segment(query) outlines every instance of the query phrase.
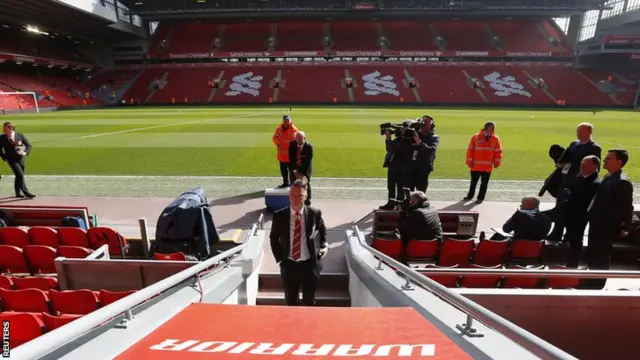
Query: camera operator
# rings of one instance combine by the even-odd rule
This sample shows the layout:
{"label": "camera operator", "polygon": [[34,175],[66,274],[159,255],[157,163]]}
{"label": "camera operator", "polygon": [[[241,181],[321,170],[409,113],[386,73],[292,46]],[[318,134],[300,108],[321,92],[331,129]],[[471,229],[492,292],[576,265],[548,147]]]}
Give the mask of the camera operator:
{"label": "camera operator", "polygon": [[437,149],[439,145],[439,136],[435,134],[435,123],[433,118],[425,114],[421,119],[411,124],[409,129],[404,131],[411,131],[411,143],[407,158],[403,163],[403,185],[412,191],[416,190],[421,191],[426,193],[428,187],[429,175],[433,171],[436,154]]}
{"label": "camera operator", "polygon": [[[386,152],[383,167],[387,168],[388,202],[379,209],[390,210],[394,209],[398,202],[404,201],[404,194],[402,190],[402,160],[407,157],[403,154],[408,152],[409,148],[401,140],[399,132],[388,129],[384,129]],[[410,123],[406,122],[402,125],[408,127]]]}
{"label": "camera operator", "polygon": [[[405,249],[410,240],[427,240],[438,239],[439,243],[443,241],[443,231],[442,226],[437,209],[431,207],[427,197],[425,193],[421,191],[415,191],[410,193],[408,197],[403,204],[398,228],[403,245],[403,249]],[[406,264],[406,252],[403,250],[401,257],[401,262]]]}

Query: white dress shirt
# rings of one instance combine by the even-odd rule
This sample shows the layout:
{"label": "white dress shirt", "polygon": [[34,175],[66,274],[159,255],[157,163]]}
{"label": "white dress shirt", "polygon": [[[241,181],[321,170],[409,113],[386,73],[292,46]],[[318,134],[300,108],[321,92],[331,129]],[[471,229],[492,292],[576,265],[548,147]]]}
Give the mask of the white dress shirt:
{"label": "white dress shirt", "polygon": [[[306,240],[305,221],[305,209],[304,205],[300,211],[301,237],[301,247],[300,256],[297,261],[304,261],[310,259],[310,255]],[[296,219],[296,213],[291,207],[290,228],[290,251],[288,255],[289,259],[293,259],[292,255],[294,238]]]}

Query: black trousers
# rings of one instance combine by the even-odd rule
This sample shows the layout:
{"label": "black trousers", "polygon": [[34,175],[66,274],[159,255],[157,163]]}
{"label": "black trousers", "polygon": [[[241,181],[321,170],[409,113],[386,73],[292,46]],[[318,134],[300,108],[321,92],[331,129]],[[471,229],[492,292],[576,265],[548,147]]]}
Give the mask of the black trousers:
{"label": "black trousers", "polygon": [[480,187],[478,195],[477,200],[483,201],[485,198],[487,189],[491,174],[491,172],[471,171],[471,180],[469,189],[468,193],[466,197],[470,199],[474,197],[478,181],[479,179],[481,182]]}
{"label": "black trousers", "polygon": [[25,169],[25,165],[24,161],[14,162],[8,162],[8,163],[15,176],[14,186],[15,194],[18,195],[22,192],[25,195],[29,193],[25,181],[25,175],[24,171]]}
{"label": "black trousers", "polygon": [[302,306],[313,306],[315,303],[315,293],[318,280],[318,276],[314,270],[314,265],[311,260],[297,262],[290,259],[284,259],[280,264],[280,269],[284,292],[287,306],[296,306],[300,305],[299,293],[302,289]]}
{"label": "black trousers", "polygon": [[[612,244],[613,240],[619,237],[619,230],[617,230],[618,234],[614,231],[605,231],[598,229],[592,229],[590,228],[588,236],[588,245],[586,257],[587,263],[589,270],[609,270],[610,266],[612,251]],[[606,284],[606,279],[584,279],[584,287],[587,289],[599,290],[604,288]]]}
{"label": "black trousers", "polygon": [[[309,202],[310,204],[312,192],[311,187],[311,176],[309,175],[303,174],[307,180],[307,202]],[[296,180],[295,176],[293,173],[293,171],[291,171],[290,174],[290,178],[292,183]]]}
{"label": "black trousers", "polygon": [[565,241],[569,243],[570,249],[570,254],[566,265],[571,268],[577,268],[579,265],[583,250],[584,236],[585,229],[589,219],[585,216],[577,217],[567,218],[566,227]]}
{"label": "black trousers", "polygon": [[387,181],[388,195],[388,199],[395,199],[398,201],[402,201],[404,198],[404,194],[402,190],[402,173],[401,169],[395,168],[387,168]]}
{"label": "black trousers", "polygon": [[291,176],[288,164],[288,162],[281,162],[282,161],[279,162],[281,175],[283,180],[283,184],[288,186],[289,184],[289,180]]}
{"label": "black trousers", "polygon": [[425,173],[408,172],[404,174],[404,179],[403,187],[409,188],[411,192],[412,191],[421,191],[426,193],[428,187],[429,177],[429,173],[423,174]]}
{"label": "black trousers", "polygon": [[[548,239],[554,241],[561,241],[563,238],[564,231],[568,226],[566,223],[567,211],[562,205],[563,199],[559,196],[557,197],[555,207],[549,210],[543,211],[546,215],[550,217],[554,223],[552,232],[549,234]],[[564,241],[568,241],[566,235]],[[558,192],[562,194],[562,190]]]}

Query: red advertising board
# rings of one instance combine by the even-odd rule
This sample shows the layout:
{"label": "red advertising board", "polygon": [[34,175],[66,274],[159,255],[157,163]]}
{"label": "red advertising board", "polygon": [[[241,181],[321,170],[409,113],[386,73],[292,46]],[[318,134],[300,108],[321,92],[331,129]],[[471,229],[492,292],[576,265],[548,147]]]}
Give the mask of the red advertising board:
{"label": "red advertising board", "polygon": [[92,65],[69,61],[63,60],[57,60],[31,56],[9,53],[0,53],[0,60],[4,60],[9,61],[27,63],[41,65],[61,67],[69,67],[76,68],[74,67],[85,68],[92,68]]}
{"label": "red advertising board", "polygon": [[327,359],[331,358],[386,359],[473,359],[465,352],[416,311],[410,308],[339,308],[305,307],[254,306],[207,304],[192,304],[133,346],[119,355],[116,359],[148,359],[163,360],[186,359],[247,360],[270,359]]}
{"label": "red advertising board", "polygon": [[607,44],[640,44],[640,35],[606,35],[604,38],[604,43]]}
{"label": "red advertising board", "polygon": [[451,57],[555,57],[572,56],[572,52],[516,51],[438,51],[434,50],[418,51],[369,50],[371,51],[354,50],[354,51],[255,51],[230,52],[214,52],[192,53],[169,53],[167,58],[174,59],[191,59],[214,58],[236,58],[259,57],[323,57],[327,56],[342,57]]}

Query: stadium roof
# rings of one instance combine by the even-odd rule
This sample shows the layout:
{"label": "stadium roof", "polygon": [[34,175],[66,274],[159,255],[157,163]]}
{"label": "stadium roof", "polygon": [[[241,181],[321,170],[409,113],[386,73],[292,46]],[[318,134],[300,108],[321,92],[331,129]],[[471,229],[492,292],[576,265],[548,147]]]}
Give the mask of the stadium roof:
{"label": "stadium roof", "polygon": [[115,41],[133,38],[131,34],[109,27],[113,23],[108,20],[91,14],[56,1],[30,0],[2,0],[2,6],[0,6],[0,22],[24,25],[33,25],[50,32],[56,32],[80,39],[93,40],[104,40]]}
{"label": "stadium roof", "polygon": [[606,0],[119,0],[133,13],[149,20],[206,17],[254,17],[277,16],[281,17],[343,15],[357,16],[361,14],[380,16],[390,15],[451,16],[474,16],[485,15],[508,16],[564,16],[581,13],[585,11],[602,7]]}

